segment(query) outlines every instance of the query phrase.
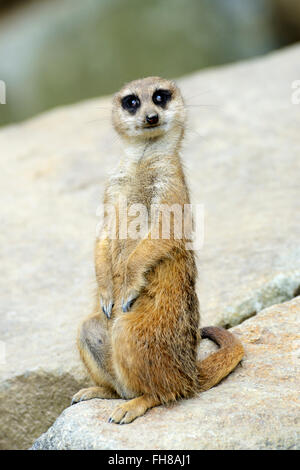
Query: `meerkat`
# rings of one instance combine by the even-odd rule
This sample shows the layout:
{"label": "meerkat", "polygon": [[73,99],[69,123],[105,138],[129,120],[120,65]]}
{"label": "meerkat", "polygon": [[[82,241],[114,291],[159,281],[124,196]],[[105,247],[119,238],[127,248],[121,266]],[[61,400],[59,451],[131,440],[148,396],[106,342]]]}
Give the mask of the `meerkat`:
{"label": "meerkat", "polygon": [[[152,240],[150,232],[140,239],[121,239],[118,230],[115,238],[110,238],[108,227],[104,224],[101,235],[95,242],[95,264],[97,291],[93,313],[83,321],[79,329],[77,342],[81,358],[96,386],[81,390],[73,396],[72,404],[94,398],[122,398],[128,400],[116,407],[110,417],[109,422],[124,424],[129,423],[146,412],[150,408],[183,398],[187,398],[213,387],[232,371],[242,359],[244,352],[243,347],[237,338],[225,329],[215,327],[199,328],[199,308],[195,285],[197,273],[194,251],[186,249],[184,237],[176,239],[173,232],[168,239],[161,237]],[[143,204],[149,212],[151,204],[190,204],[190,199],[179,153],[184,134],[186,117],[184,102],[180,90],[174,82],[157,77],[149,77],[126,84],[113,98],[112,115],[113,126],[121,138],[124,153],[116,173],[111,176],[105,188],[104,203],[115,207],[118,219],[118,201],[120,196],[125,197],[129,205],[135,203]],[[220,348],[200,362],[197,358],[198,345],[201,338],[210,338]]]}

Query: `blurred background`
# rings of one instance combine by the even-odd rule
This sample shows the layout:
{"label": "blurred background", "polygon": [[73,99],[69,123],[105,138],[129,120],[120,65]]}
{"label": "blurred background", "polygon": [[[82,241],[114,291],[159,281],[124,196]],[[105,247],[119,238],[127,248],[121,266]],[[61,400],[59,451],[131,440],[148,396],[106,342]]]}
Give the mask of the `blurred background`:
{"label": "blurred background", "polygon": [[159,75],[169,78],[175,78],[203,68],[240,60],[263,54],[300,40],[300,0],[53,0],[0,0],[0,79],[6,82],[6,105],[0,105],[0,125],[18,121],[59,105],[71,103],[84,99],[114,92],[126,81],[148,75]]}

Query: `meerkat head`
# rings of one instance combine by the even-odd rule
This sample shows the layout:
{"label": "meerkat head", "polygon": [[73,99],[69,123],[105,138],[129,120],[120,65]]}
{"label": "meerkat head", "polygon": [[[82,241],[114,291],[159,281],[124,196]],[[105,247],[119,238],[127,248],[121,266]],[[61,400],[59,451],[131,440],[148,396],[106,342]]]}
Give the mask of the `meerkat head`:
{"label": "meerkat head", "polygon": [[120,135],[132,141],[147,141],[151,139],[158,139],[163,136],[172,134],[182,138],[184,129],[185,117],[185,110],[183,100],[180,91],[174,82],[157,77],[149,77],[128,83],[115,95],[113,101],[112,118],[114,127]]}

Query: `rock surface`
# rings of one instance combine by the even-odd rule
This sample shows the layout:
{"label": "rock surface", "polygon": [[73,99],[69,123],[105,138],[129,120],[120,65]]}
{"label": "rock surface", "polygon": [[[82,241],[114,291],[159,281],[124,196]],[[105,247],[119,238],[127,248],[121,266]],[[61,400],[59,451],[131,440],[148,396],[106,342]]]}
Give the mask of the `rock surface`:
{"label": "rock surface", "polygon": [[[75,348],[76,329],[81,319],[89,313],[93,290],[93,246],[97,221],[96,210],[101,200],[103,182],[118,159],[120,145],[110,128],[110,99],[103,98],[56,110],[16,126],[0,130],[1,170],[0,174],[1,204],[0,256],[1,260],[1,293],[0,346],[5,347],[6,361],[0,361],[0,448],[27,448],[50,425],[67,405],[73,393],[88,383]],[[299,217],[300,201],[299,177],[300,163],[300,106],[291,104],[291,83],[299,77],[298,61],[300,50],[298,46],[252,61],[194,74],[179,81],[186,99],[190,116],[183,157],[194,203],[203,203],[205,210],[205,245],[199,253],[199,292],[202,315],[202,325],[217,324],[235,325],[269,305],[287,300],[299,293],[300,229]],[[180,404],[179,407],[197,407],[198,400]],[[153,410],[154,416],[166,411]],[[207,103],[216,107],[197,106]]]}
{"label": "rock surface", "polygon": [[300,447],[300,412],[299,391],[300,387],[299,348],[299,331],[300,297],[292,301],[266,309],[253,318],[246,321],[240,326],[233,329],[234,333],[240,338],[246,348],[246,356],[234,372],[219,385],[195,398],[167,407],[159,407],[148,411],[146,415],[127,425],[122,426],[106,423],[109,415],[118,400],[105,400],[95,399],[77,404],[65,410],[50,429],[35,442],[32,449],[219,449],[295,449]]}

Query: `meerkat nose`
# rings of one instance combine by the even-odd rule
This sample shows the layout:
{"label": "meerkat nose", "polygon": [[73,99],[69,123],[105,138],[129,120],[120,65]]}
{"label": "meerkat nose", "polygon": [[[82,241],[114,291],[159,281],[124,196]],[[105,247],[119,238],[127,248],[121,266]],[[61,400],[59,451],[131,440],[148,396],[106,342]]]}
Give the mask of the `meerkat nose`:
{"label": "meerkat nose", "polygon": [[146,120],[148,124],[153,125],[158,123],[159,119],[159,118],[158,114],[154,113],[147,115],[146,116]]}

